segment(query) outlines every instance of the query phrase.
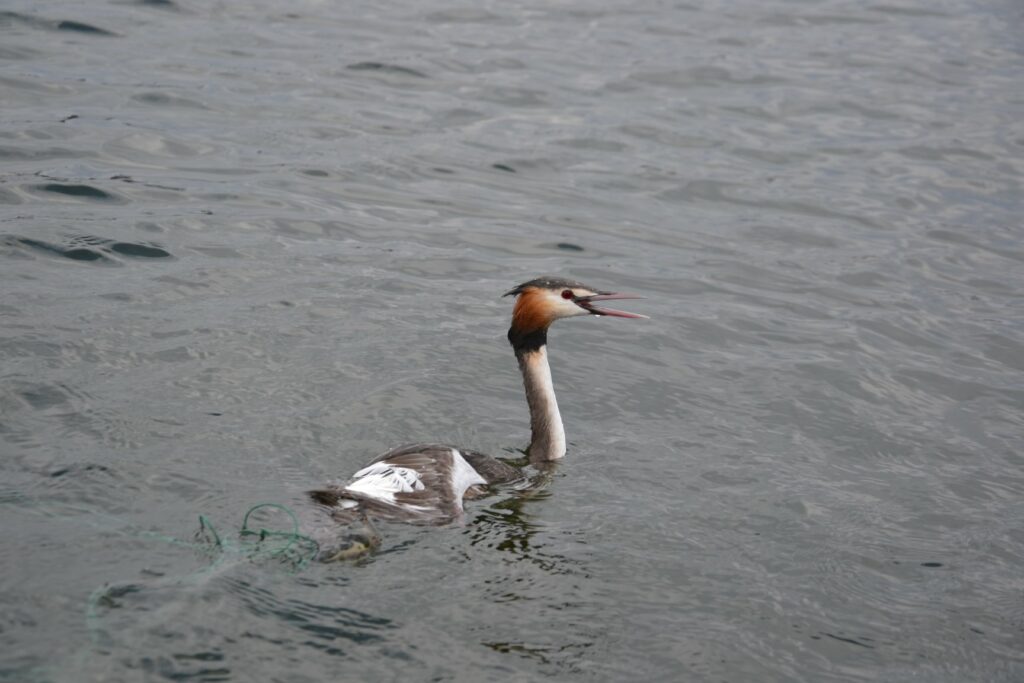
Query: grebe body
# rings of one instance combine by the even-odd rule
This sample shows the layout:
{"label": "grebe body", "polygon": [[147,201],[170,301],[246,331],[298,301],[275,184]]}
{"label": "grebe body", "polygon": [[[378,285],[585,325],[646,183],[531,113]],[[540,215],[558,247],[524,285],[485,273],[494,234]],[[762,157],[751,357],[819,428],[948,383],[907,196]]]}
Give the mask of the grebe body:
{"label": "grebe body", "polygon": [[464,512],[463,501],[467,494],[480,495],[481,487],[511,482],[523,477],[521,470],[486,454],[439,444],[409,444],[391,450],[379,456],[353,475],[346,485],[311,491],[310,495],[319,503],[333,507],[332,514],[337,521],[353,521],[364,514],[375,519],[423,524],[446,524],[460,519]]}

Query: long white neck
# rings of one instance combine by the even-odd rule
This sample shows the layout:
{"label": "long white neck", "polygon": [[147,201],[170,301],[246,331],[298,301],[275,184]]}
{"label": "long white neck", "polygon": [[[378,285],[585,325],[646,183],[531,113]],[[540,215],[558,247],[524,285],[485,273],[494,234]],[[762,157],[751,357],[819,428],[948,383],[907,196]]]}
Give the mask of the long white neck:
{"label": "long white neck", "polygon": [[530,413],[532,438],[528,453],[533,462],[555,460],[564,456],[566,451],[566,443],[564,430],[553,386],[545,345],[541,345],[537,348],[526,351],[516,350],[517,359],[523,376],[525,391]]}

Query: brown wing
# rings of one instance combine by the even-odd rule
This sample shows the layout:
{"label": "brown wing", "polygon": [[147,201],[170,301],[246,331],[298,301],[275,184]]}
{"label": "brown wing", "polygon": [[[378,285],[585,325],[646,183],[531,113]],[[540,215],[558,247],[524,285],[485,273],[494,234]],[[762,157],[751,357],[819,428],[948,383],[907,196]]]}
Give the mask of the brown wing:
{"label": "brown wing", "polygon": [[423,487],[409,492],[399,492],[394,494],[396,503],[405,506],[414,506],[442,510],[449,510],[457,514],[461,509],[457,504],[451,485],[451,477],[453,462],[451,449],[444,447],[436,447],[432,447],[389,457],[384,462],[394,466],[407,468],[416,472]]}
{"label": "brown wing", "polygon": [[[315,502],[337,509],[332,513],[339,521],[348,521],[364,511],[374,518],[422,524],[444,524],[456,519],[462,512],[451,486],[453,464],[451,447],[438,444],[407,444],[391,450],[376,457],[367,464],[383,463],[415,471],[423,487],[409,492],[394,492],[394,504],[375,497],[340,487],[330,487],[308,492]],[[473,451],[458,449],[467,462],[491,485],[507,483],[522,479],[524,475],[518,468],[485,454]],[[472,499],[487,494],[483,486],[474,486],[467,490],[465,497]],[[343,501],[355,501],[357,506],[346,507]]]}
{"label": "brown wing", "polygon": [[406,455],[418,453],[437,455],[448,453],[451,447],[440,444],[422,443],[403,444],[402,445],[385,452],[369,461],[366,465],[371,465],[375,463]]}
{"label": "brown wing", "polygon": [[[488,485],[507,483],[521,479],[525,476],[521,469],[489,455],[467,449],[457,448],[467,462],[486,480]],[[368,464],[378,462],[413,453],[447,453],[450,449],[455,447],[437,444],[407,444],[391,450],[377,457]]]}
{"label": "brown wing", "polygon": [[[414,444],[396,448],[372,460],[367,466],[379,463],[411,470],[416,473],[418,482],[413,491],[392,492],[394,503],[358,491],[354,491],[341,487],[331,487],[308,492],[315,502],[337,509],[332,513],[340,521],[347,521],[361,510],[376,518],[413,523],[440,524],[452,521],[462,513],[451,487],[452,453],[449,447],[432,444]],[[343,501],[355,501],[358,507],[346,507]]]}

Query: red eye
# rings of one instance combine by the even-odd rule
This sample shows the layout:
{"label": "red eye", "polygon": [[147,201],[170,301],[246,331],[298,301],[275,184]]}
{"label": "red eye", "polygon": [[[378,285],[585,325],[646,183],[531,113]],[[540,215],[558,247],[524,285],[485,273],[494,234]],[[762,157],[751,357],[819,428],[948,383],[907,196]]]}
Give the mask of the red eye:
{"label": "red eye", "polygon": [[573,299],[575,295],[571,289],[564,289],[561,295],[563,299]]}

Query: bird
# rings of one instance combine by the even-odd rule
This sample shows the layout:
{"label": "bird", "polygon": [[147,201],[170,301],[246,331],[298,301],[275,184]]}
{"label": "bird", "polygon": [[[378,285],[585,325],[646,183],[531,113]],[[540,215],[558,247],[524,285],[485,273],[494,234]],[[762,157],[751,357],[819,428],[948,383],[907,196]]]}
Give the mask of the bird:
{"label": "bird", "polygon": [[[489,487],[525,479],[523,470],[504,461],[471,449],[432,443],[403,444],[376,457],[343,484],[328,486],[308,492],[313,501],[328,508],[334,521],[347,524],[362,520],[363,531],[346,535],[321,550],[320,560],[329,561],[358,557],[377,548],[381,540],[371,520],[393,521],[424,525],[443,525],[464,519],[464,499],[481,495]],[[566,437],[553,386],[547,351],[548,327],[562,318],[593,316],[640,319],[648,316],[599,306],[600,301],[644,298],[637,295],[598,290],[571,279],[544,275],[518,285],[503,295],[516,297],[507,336],[521,371],[530,416],[531,440],[526,452],[530,464],[543,468],[566,455]]]}

